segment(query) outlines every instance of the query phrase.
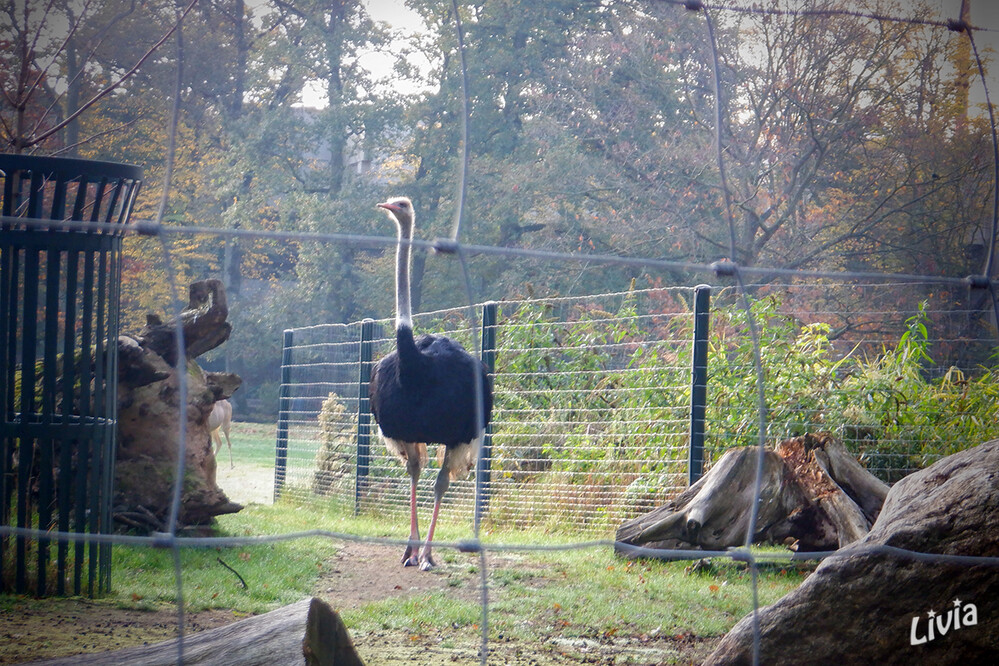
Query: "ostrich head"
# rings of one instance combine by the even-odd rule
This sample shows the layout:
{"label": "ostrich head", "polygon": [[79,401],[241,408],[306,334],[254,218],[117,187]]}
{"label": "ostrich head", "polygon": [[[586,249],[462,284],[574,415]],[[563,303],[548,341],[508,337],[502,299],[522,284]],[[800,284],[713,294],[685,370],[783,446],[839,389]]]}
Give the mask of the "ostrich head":
{"label": "ostrich head", "polygon": [[412,239],[414,226],[414,213],[412,203],[407,197],[394,197],[382,203],[378,203],[377,206],[385,210],[398,226],[400,237]]}

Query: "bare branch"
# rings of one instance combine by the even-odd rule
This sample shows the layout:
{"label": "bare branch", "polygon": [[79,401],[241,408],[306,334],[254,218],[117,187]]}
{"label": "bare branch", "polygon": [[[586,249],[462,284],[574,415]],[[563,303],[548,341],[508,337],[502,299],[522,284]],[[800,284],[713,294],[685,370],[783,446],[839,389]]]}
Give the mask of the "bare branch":
{"label": "bare branch", "polygon": [[180,16],[177,22],[126,72],[114,82],[96,94],[78,109],[58,124],[26,143],[25,147],[38,144],[67,126],[72,121],[109,94],[118,88],[127,80],[137,73],[146,60],[168,39],[172,36],[186,16],[193,8],[199,0],[191,0]]}
{"label": "bare branch", "polygon": [[[54,55],[44,67],[36,66],[38,73],[34,80],[24,88],[18,91],[18,104],[26,104],[33,93],[47,76],[49,69],[55,64],[55,55]],[[34,35],[31,47],[25,53],[30,54],[31,58],[24,58],[24,68],[29,61],[34,59],[36,48],[55,0],[50,0],[44,11],[43,16]],[[83,19],[71,22],[66,37],[54,53],[57,54],[65,50],[66,46],[75,34]],[[25,14],[24,34],[27,34],[28,11],[26,7]],[[87,0],[82,13],[85,14],[90,5],[91,0]],[[46,117],[51,109],[51,104],[42,116],[42,120]],[[22,70],[26,78],[27,70]],[[38,128],[37,123],[32,133]]]}
{"label": "bare branch", "polygon": [[113,134],[123,129],[129,128],[139,122],[139,117],[126,122],[122,122],[100,132],[96,132],[85,138],[71,145],[65,146],[53,152],[53,155],[58,155],[69,152],[78,147],[89,143],[99,138]]}
{"label": "bare branch", "polygon": [[[79,65],[78,72],[68,81],[67,90],[83,75],[86,65],[103,43],[108,32],[119,22],[134,12],[136,5],[136,0],[132,0],[130,7],[126,10],[115,15],[95,36],[96,40],[89,52]],[[66,93],[57,93],[53,92],[51,96],[53,100],[41,115],[29,134],[33,134],[39,130],[41,124],[53,109],[64,97]],[[81,14],[81,20],[74,23],[71,33],[55,53],[59,53],[65,50],[76,29],[82,22],[82,17],[86,12],[86,6]],[[67,123],[73,122],[70,118]]]}

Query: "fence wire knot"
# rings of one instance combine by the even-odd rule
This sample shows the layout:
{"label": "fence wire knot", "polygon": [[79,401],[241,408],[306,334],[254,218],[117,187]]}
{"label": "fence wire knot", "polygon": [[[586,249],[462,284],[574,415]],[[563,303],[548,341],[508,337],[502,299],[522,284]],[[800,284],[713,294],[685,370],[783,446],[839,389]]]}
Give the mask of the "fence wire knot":
{"label": "fence wire knot", "polygon": [[965,280],[971,289],[986,289],[990,287],[991,281],[987,275],[970,275],[965,278]]}
{"label": "fence wire knot", "polygon": [[159,236],[161,232],[161,224],[153,221],[145,220],[139,220],[132,225],[133,231],[140,236]]}
{"label": "fence wire knot", "polygon": [[467,540],[459,541],[456,546],[458,551],[464,553],[480,553],[483,549],[481,542],[475,538],[471,540]]}
{"label": "fence wire knot", "polygon": [[956,19],[948,19],[947,24],[947,29],[951,31],[960,33],[968,31],[970,27],[968,23],[962,20]]}
{"label": "fence wire knot", "polygon": [[155,548],[164,549],[173,548],[175,544],[174,535],[167,532],[151,532],[152,542],[152,547]]}
{"label": "fence wire knot", "polygon": [[735,275],[738,269],[738,267],[736,263],[728,259],[722,259],[711,264],[710,269],[714,272],[716,276],[723,277],[730,277]]}
{"label": "fence wire knot", "polygon": [[434,252],[442,254],[447,254],[452,255],[458,253],[459,244],[457,241],[450,239],[445,239],[436,239],[433,243],[432,247]]}
{"label": "fence wire knot", "polygon": [[746,562],[747,564],[751,564],[756,560],[749,549],[744,547],[733,548],[728,551],[732,560],[738,562]]}

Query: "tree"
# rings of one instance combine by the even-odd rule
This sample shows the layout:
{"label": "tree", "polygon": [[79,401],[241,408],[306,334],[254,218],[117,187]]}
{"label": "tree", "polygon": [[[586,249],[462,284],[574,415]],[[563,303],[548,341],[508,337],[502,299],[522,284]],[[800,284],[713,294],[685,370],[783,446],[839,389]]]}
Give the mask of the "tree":
{"label": "tree", "polygon": [[[167,40],[193,6],[193,1],[176,17],[162,20],[168,5],[126,5],[122,0],[79,4],[70,0],[48,3],[43,6],[7,0],[0,9],[8,20],[0,24],[0,39],[10,50],[5,49],[5,76],[0,77],[3,93],[0,115],[0,139],[14,154],[39,149],[49,152],[73,151],[89,137],[80,138],[80,117],[132,83],[149,59]],[[168,26],[157,37],[124,41],[130,48],[120,49],[122,40],[114,40],[115,32],[137,17],[144,26]],[[118,128],[102,127],[100,133],[122,130]],[[147,37],[149,29],[139,29],[135,34]]]}

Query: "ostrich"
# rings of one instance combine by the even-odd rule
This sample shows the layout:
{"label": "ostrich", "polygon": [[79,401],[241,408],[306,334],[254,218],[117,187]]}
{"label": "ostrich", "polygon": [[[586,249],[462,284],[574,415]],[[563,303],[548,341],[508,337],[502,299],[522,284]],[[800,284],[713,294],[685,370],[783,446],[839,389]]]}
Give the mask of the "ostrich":
{"label": "ostrich", "polygon": [[[396,262],[396,349],[381,359],[373,368],[370,384],[370,406],[386,448],[403,462],[411,479],[410,498],[410,537],[402,561],[404,566],[419,566],[422,571],[435,567],[431,546],[442,498],[451,480],[466,476],[475,463],[477,442],[491,416],[492,400],[491,381],[483,364],[466,352],[460,344],[444,336],[425,334],[414,339],[410,295],[410,263],[415,214],[411,201],[403,196],[376,205],[385,210],[398,227]],[[440,444],[437,457],[441,467],[434,486],[435,502],[425,544],[416,554],[420,541],[417,516],[417,485],[422,469],[428,461],[427,443]],[[482,395],[481,410],[476,410],[476,395]]]}

